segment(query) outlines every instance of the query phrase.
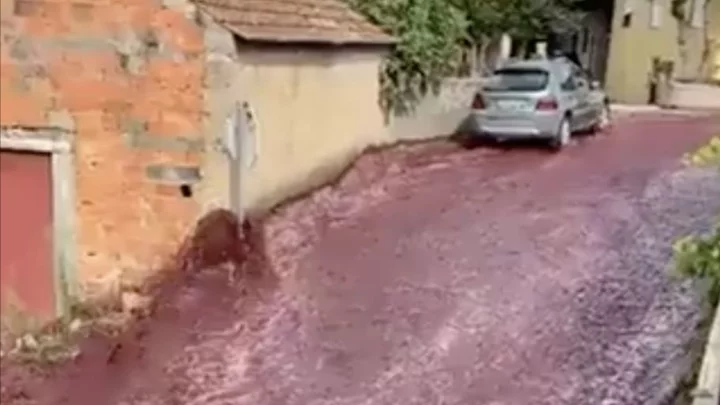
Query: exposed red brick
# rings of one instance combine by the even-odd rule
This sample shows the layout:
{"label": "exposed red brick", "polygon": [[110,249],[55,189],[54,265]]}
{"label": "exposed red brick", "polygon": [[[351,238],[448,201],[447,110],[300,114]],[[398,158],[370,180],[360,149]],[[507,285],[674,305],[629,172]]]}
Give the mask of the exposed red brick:
{"label": "exposed red brick", "polygon": [[136,30],[141,30],[149,28],[154,14],[147,12],[146,4],[139,5],[117,4],[114,7],[117,13],[124,16],[127,27]]}
{"label": "exposed red brick", "polygon": [[187,53],[197,53],[202,51],[203,46],[202,37],[197,35],[197,26],[182,15],[170,9],[166,9],[154,15],[151,26],[164,32],[172,32],[173,35],[164,39],[174,50]]}
{"label": "exposed red brick", "polygon": [[[8,63],[3,60],[3,62],[0,66],[0,90],[6,90],[7,87],[11,85],[12,80],[17,77],[17,65],[10,63]],[[3,56],[4,59],[6,58]]]}
{"label": "exposed red brick", "polygon": [[[96,138],[100,138],[104,139],[112,135],[117,135],[119,130],[119,118],[101,109],[89,110],[79,112],[74,112],[73,116],[75,120],[76,129],[78,133],[84,134],[85,139]],[[77,147],[81,148],[88,144],[93,142],[79,142]]]}
{"label": "exposed red brick", "polygon": [[[131,148],[124,134],[129,119],[146,121],[149,136],[189,136],[201,133],[203,104],[202,89],[202,30],[178,12],[163,8],[159,2],[144,0],[87,0],[79,2],[45,0],[42,4],[2,25],[2,51],[0,55],[0,125],[46,126],[48,111],[67,110],[74,120],[75,131],[78,265],[80,282],[107,275],[118,270],[146,272],[173,251],[198,214],[198,204],[175,193],[164,192],[146,178],[145,171],[149,164],[192,164],[200,161],[200,154],[180,151],[161,151]],[[122,70],[120,56],[114,50],[78,45],[68,39],[101,43],[103,38],[110,38],[120,30],[134,30],[139,37],[152,28],[165,47],[185,61],[179,63],[163,59],[163,55],[150,57],[139,73]],[[12,43],[17,38],[30,45],[30,55],[11,58]],[[37,64],[47,72],[47,78],[30,78],[22,76]]]}
{"label": "exposed red brick", "polygon": [[46,123],[45,110],[46,105],[37,98],[30,94],[21,94],[11,91],[4,86],[0,91],[0,118],[3,123],[11,123],[15,125],[26,126],[41,126]]}
{"label": "exposed red brick", "polygon": [[69,50],[62,52],[61,56],[52,64],[50,70],[55,77],[72,72],[74,76],[83,75],[90,78],[101,78],[110,81],[119,82],[117,81],[126,82],[126,80],[120,66],[120,62],[118,54],[112,50],[98,51],[90,51],[74,52]]}
{"label": "exposed red brick", "polygon": [[58,35],[64,34],[68,34],[72,32],[70,21],[63,18],[58,18],[46,17],[29,17],[21,19],[24,31],[29,35],[31,35],[36,38],[51,39]]}
{"label": "exposed red brick", "polygon": [[122,82],[114,82],[101,79],[89,79],[73,77],[65,77],[56,81],[58,97],[62,106],[73,111],[78,111],[100,109],[129,97],[129,89],[124,86]]}
{"label": "exposed red brick", "polygon": [[190,136],[195,135],[197,138],[201,136],[201,128],[199,127],[200,117],[194,114],[190,114],[180,111],[163,110],[155,112],[148,122],[148,133],[160,136]]}

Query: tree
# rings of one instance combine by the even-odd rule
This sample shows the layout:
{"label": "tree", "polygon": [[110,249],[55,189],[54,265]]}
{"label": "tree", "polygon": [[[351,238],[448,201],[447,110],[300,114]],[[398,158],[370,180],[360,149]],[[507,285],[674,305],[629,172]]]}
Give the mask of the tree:
{"label": "tree", "polygon": [[398,39],[398,43],[384,65],[381,77],[382,92],[381,99],[386,113],[405,113],[414,108],[419,100],[429,89],[437,89],[442,79],[454,73],[459,65],[464,45],[469,44],[473,48],[479,45],[484,46],[503,32],[507,32],[518,38],[529,38],[546,29],[556,22],[565,20],[572,15],[570,6],[577,0],[345,0],[357,11]]}
{"label": "tree", "polygon": [[469,45],[470,63],[470,70],[473,75],[485,69],[485,57],[488,46],[506,30],[508,12],[502,5],[509,1],[503,0],[453,0],[454,5],[463,12],[467,22],[467,26],[465,39]]}
{"label": "tree", "polygon": [[412,109],[428,90],[438,88],[443,78],[453,73],[458,64],[461,51],[461,41],[466,31],[466,21],[463,13],[446,0],[346,0],[354,9],[398,39],[398,43],[385,63],[381,76],[381,98],[383,107],[387,113],[405,113]]}
{"label": "tree", "polygon": [[[531,39],[554,28],[571,25],[575,22],[578,16],[573,7],[576,0],[452,0],[453,4],[463,12],[468,23],[466,37],[474,57],[480,56],[480,66],[472,68],[473,72],[482,70],[487,47],[492,42],[506,32],[517,39]],[[473,62],[477,59],[473,58]]]}

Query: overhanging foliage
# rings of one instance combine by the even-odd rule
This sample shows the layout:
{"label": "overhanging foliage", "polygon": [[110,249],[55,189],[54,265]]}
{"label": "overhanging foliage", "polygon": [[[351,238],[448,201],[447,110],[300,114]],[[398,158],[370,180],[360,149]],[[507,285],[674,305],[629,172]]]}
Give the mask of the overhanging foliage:
{"label": "overhanging foliage", "polygon": [[577,0],[345,0],[356,10],[397,38],[399,42],[384,66],[381,78],[383,106],[388,113],[404,113],[413,109],[418,101],[428,90],[437,88],[443,78],[455,72],[460,63],[463,46],[469,42],[477,44],[487,39],[495,38],[505,31],[518,38],[529,38],[547,29],[555,23],[570,20],[574,15],[570,8]]}

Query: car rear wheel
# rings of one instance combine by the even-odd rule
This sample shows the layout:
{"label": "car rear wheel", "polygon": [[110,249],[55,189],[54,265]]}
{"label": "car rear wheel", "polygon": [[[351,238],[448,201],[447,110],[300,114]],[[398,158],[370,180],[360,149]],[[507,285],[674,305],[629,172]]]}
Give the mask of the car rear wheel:
{"label": "car rear wheel", "polygon": [[571,139],[571,129],[570,122],[569,118],[565,117],[561,122],[558,129],[556,136],[552,139],[551,144],[552,148],[557,151],[561,150],[569,144]]}

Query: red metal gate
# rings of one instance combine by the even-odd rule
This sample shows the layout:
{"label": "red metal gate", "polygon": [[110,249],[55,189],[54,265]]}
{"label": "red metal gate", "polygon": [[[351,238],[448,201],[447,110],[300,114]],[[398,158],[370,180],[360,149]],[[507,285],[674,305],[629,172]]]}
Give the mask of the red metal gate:
{"label": "red metal gate", "polygon": [[51,154],[0,151],[0,295],[3,311],[15,310],[40,319],[49,319],[55,315],[55,287],[52,254],[53,250],[51,160]]}

